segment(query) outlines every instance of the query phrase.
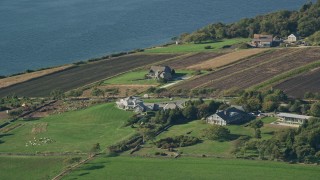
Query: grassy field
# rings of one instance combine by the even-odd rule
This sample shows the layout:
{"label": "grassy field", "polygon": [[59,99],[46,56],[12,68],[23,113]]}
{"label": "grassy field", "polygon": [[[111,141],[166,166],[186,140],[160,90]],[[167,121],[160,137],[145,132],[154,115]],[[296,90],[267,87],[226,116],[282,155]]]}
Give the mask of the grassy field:
{"label": "grassy field", "polygon": [[12,156],[8,157],[0,156],[1,179],[14,180],[18,180],[22,179],[27,180],[43,180],[50,179],[56,175],[61,172],[65,165],[62,161],[67,157],[38,157]]}
{"label": "grassy field", "polygon": [[[123,111],[116,108],[113,102],[106,104],[94,106],[84,110],[68,112],[63,114],[50,116],[39,120],[29,121],[25,122],[21,121],[17,121],[17,123],[24,123],[21,127],[15,129],[5,134],[0,134],[2,136],[1,140],[4,141],[0,146],[0,152],[26,152],[30,153],[41,152],[88,152],[94,143],[100,143],[102,149],[114,143],[124,139],[136,132],[130,128],[123,128],[122,125],[132,114],[132,112]],[[39,142],[41,138],[49,138],[52,142],[47,143]]]}
{"label": "grassy field", "polygon": [[145,76],[148,72],[148,70],[142,70],[138,71],[134,71],[126,73],[104,81],[104,84],[133,84],[150,85],[158,85],[159,83],[154,79],[145,79]]}
{"label": "grassy field", "polygon": [[[199,121],[193,121],[186,124],[176,125],[170,128],[166,131],[156,137],[155,141],[165,138],[170,137],[182,135],[188,135],[202,139],[202,142],[195,145],[191,146],[176,148],[179,152],[184,152],[182,153],[186,155],[199,156],[204,155],[224,157],[235,157],[231,153],[234,148],[234,140],[241,136],[247,136],[254,137],[254,131],[252,128],[241,125],[230,125],[226,126],[230,131],[233,138],[229,141],[220,142],[216,141],[208,140],[202,137],[202,130],[210,126],[202,121],[198,120]],[[274,126],[269,126],[269,122],[270,123],[276,120],[275,118],[268,118],[270,117],[262,119],[265,124],[265,126],[261,128],[262,139],[267,139],[271,138],[273,133],[278,130],[284,127],[279,127],[275,128]],[[154,155],[155,152],[166,152],[166,150],[159,149],[150,141],[145,147],[136,153],[140,155]]]}
{"label": "grassy field", "polygon": [[[167,47],[158,47],[150,49],[146,49],[145,52],[148,53],[175,53],[194,52],[215,52],[220,50],[225,46],[229,46],[243,42],[247,42],[250,40],[246,38],[236,38],[234,39],[225,39],[217,42],[211,43],[196,44],[192,43],[179,45],[171,45]],[[205,49],[206,46],[210,46],[213,48],[209,49]]]}
{"label": "grassy field", "polygon": [[278,162],[264,161],[255,161],[235,159],[196,158],[163,159],[153,158],[115,157],[113,158],[101,157],[91,162],[76,170],[64,178],[69,180],[74,179],[238,179],[267,179],[265,180],[274,179],[302,179],[306,180],[313,179],[317,179],[320,175],[320,166],[292,165]]}
{"label": "grassy field", "polygon": [[[141,70],[137,71],[134,71],[123,74],[107,80],[103,82],[106,85],[148,85],[159,85],[159,83],[154,79],[145,79],[145,76],[148,72],[148,70]],[[189,70],[177,70],[176,73],[176,77],[179,77],[189,75],[195,71]]]}

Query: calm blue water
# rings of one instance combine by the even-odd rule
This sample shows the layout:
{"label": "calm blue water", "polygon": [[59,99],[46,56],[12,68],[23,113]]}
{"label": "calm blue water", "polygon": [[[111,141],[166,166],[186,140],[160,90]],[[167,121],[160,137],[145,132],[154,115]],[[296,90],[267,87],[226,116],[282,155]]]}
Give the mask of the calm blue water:
{"label": "calm blue water", "polygon": [[220,21],[225,22],[233,22],[245,17],[252,17],[256,15],[282,9],[298,9],[307,0],[183,0],[0,0],[0,75],[6,75],[32,69],[69,63],[94,57],[98,57],[113,52],[125,51],[165,43],[175,36],[184,32],[190,32],[207,24]]}

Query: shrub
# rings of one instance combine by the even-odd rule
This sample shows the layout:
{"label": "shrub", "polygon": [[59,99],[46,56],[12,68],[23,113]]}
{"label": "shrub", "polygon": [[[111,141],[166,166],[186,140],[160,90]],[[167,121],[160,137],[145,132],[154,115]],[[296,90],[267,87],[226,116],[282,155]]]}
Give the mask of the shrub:
{"label": "shrub", "polygon": [[201,141],[198,138],[194,137],[181,135],[181,136],[170,137],[162,139],[161,139],[155,143],[158,148],[167,149],[171,148],[184,147],[193,145],[198,143]]}

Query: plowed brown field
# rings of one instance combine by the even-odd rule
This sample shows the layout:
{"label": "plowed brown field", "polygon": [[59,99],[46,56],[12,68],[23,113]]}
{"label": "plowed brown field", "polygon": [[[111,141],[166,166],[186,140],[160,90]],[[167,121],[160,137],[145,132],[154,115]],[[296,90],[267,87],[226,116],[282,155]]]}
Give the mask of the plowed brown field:
{"label": "plowed brown field", "polygon": [[292,97],[301,98],[303,98],[305,93],[308,92],[316,93],[320,93],[320,68],[314,70],[307,73],[302,74],[298,76],[283,82],[273,88],[284,90],[283,91],[287,94]]}
{"label": "plowed brown field", "polygon": [[0,98],[11,94],[15,94],[19,96],[36,97],[41,97],[48,96],[52,90],[57,89],[57,88],[66,91],[86,85],[127,71],[136,68],[154,63],[177,56],[176,54],[161,54],[155,55],[137,54],[133,54],[135,55],[130,55],[114,58],[108,60],[104,60],[68,69],[27,81],[25,82],[0,89]]}

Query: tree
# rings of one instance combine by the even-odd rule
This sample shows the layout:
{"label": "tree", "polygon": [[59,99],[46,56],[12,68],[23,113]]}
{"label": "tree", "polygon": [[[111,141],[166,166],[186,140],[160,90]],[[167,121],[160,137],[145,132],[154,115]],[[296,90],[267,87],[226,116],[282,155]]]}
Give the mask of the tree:
{"label": "tree", "polygon": [[262,138],[261,137],[261,131],[258,127],[258,129],[255,129],[255,132],[254,137],[258,139]]}
{"label": "tree", "polygon": [[187,106],[186,108],[184,108],[182,113],[184,117],[188,120],[193,120],[197,119],[197,108],[192,105]]}
{"label": "tree", "polygon": [[51,91],[50,95],[52,98],[52,99],[56,100],[63,99],[65,96],[62,90],[60,89],[56,89],[52,91]]}
{"label": "tree", "polygon": [[105,96],[105,92],[104,91],[100,89],[95,87],[95,88],[92,89],[91,94],[93,96],[103,96],[104,97]]}
{"label": "tree", "polygon": [[210,140],[225,141],[229,139],[230,135],[230,131],[226,128],[222,126],[216,125],[209,125],[211,126],[207,128],[202,131],[204,137],[208,138]]}
{"label": "tree", "polygon": [[262,106],[262,110],[266,112],[270,112],[274,111],[277,107],[277,104],[275,102],[271,101],[266,101],[268,102],[264,102]]}
{"label": "tree", "polygon": [[312,105],[310,109],[310,112],[312,116],[319,117],[320,117],[320,102],[317,102],[313,104]]}
{"label": "tree", "polygon": [[94,154],[98,153],[101,149],[100,144],[98,143],[95,144],[94,143],[90,151],[90,152]]}
{"label": "tree", "polygon": [[255,130],[260,128],[263,127],[264,123],[260,120],[255,120],[251,122],[250,125],[251,128],[255,129]]}

